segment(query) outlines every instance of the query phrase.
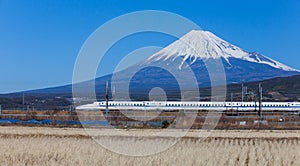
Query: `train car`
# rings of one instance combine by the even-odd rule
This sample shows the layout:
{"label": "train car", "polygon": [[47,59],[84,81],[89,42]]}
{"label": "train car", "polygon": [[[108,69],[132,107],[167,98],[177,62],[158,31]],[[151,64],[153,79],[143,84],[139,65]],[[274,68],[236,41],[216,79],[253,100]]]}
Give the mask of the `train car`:
{"label": "train car", "polygon": [[[106,101],[102,101],[100,102],[95,102],[91,104],[82,105],[75,108],[78,110],[101,110],[106,109],[106,105],[108,103],[108,109],[115,110],[162,110],[166,111],[179,110],[207,110],[224,111],[228,110],[247,111],[254,111],[259,110],[259,102],[207,102],[185,101],[110,101],[106,103]],[[261,102],[261,109],[265,111],[300,111],[300,102]]]}

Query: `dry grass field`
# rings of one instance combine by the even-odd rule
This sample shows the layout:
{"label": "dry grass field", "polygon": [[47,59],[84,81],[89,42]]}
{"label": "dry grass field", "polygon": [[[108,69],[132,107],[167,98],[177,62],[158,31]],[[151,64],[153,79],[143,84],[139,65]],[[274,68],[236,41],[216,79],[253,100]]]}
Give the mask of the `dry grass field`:
{"label": "dry grass field", "polygon": [[[102,147],[89,137],[83,129],[65,128],[22,127],[0,127],[0,165],[256,165],[300,165],[300,131],[253,131],[248,130],[234,131],[213,131],[209,137],[204,140],[197,138],[198,132],[195,130],[188,133],[186,137],[180,140],[173,146],[167,150],[157,154],[143,157],[132,157],[119,154],[110,151]],[[172,131],[168,132],[162,137],[155,137],[149,136],[156,132],[156,130],[132,130],[124,131],[129,135],[125,137],[114,130],[110,129],[101,129],[101,132],[94,132],[98,138],[104,141],[116,142],[117,146],[123,146],[126,148],[133,148],[136,142],[141,141],[159,144],[167,144],[175,140],[173,136],[175,132],[182,132],[180,131]]]}

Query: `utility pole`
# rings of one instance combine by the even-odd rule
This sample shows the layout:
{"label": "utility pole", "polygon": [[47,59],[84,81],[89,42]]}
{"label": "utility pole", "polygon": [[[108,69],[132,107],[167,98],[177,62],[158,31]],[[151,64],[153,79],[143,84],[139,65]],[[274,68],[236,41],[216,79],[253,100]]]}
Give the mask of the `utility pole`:
{"label": "utility pole", "polygon": [[263,91],[261,83],[259,83],[259,112],[258,113],[261,120],[262,118],[262,95]]}
{"label": "utility pole", "polygon": [[233,93],[231,93],[231,110],[233,110]]}
{"label": "utility pole", "polygon": [[244,100],[244,82],[242,80],[242,104]]}
{"label": "utility pole", "polygon": [[73,105],[69,105],[69,112],[72,112],[73,108]]}
{"label": "utility pole", "polygon": [[24,92],[22,96],[22,100],[23,112],[25,109],[25,99]]}
{"label": "utility pole", "polygon": [[113,86],[112,95],[112,100],[115,100],[115,86]]}
{"label": "utility pole", "polygon": [[106,83],[106,96],[105,94],[106,98],[106,108],[105,112],[106,110],[106,114],[107,116],[109,112],[108,105],[108,96],[109,98],[108,91],[108,80]]}

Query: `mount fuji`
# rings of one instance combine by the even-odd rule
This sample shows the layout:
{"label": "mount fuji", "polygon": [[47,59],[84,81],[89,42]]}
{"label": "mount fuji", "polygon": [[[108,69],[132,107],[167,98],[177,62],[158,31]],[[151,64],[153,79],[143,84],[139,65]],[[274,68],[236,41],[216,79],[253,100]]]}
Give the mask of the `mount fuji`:
{"label": "mount fuji", "polygon": [[[199,30],[193,30],[188,33],[166,47],[137,64],[122,71],[114,74],[112,82],[124,82],[126,77],[131,77],[129,85],[129,90],[131,93],[131,98],[139,98],[143,95],[146,100],[152,88],[159,87],[163,89],[167,95],[170,94],[174,95],[174,93],[178,95],[183,86],[187,89],[194,86],[190,84],[196,83],[199,88],[214,86],[211,81],[212,76],[220,84],[231,84],[235,83],[260,81],[277,77],[285,77],[300,74],[298,70],[294,69],[263,55],[256,52],[248,52],[218,37],[211,32]],[[100,78],[96,82],[100,83],[102,79]],[[183,80],[181,84],[179,84],[178,80]]]}
{"label": "mount fuji", "polygon": [[272,59],[255,52],[248,52],[236,46],[231,44],[220,38],[208,31],[196,30],[192,30],[181,38],[160,51],[156,53],[146,60],[149,63],[162,60],[164,61],[181,57],[185,61],[190,60],[189,64],[197,63],[197,61],[206,61],[210,59],[222,59],[225,63],[228,69],[241,66],[232,61],[238,60],[242,61],[264,65],[277,69],[288,72],[300,72],[297,70],[289,67],[283,64]]}
{"label": "mount fuji", "polygon": [[[298,70],[294,69],[263,55],[256,52],[248,52],[218,37],[211,32],[199,30],[192,30],[171,44],[140,62],[119,72],[101,77],[95,79],[95,88],[98,98],[102,98],[105,93],[105,85],[107,80],[111,84],[110,88],[114,87],[114,83],[118,83],[115,92],[120,94],[124,92],[123,87],[129,87],[130,99],[136,99],[149,100],[149,94],[153,88],[158,87],[164,90],[169,100],[173,100],[172,96],[177,99],[182,89],[182,84],[179,84],[180,79],[186,89],[192,90],[191,88],[196,86],[200,88],[212,87],[211,78],[212,74],[217,79],[223,79],[222,74],[225,75],[225,82],[220,81],[225,84],[232,84],[244,82],[252,82],[265,80],[278,77],[286,77],[300,74]],[[66,85],[63,86],[25,92],[31,94],[71,94],[72,90],[72,85]],[[88,82],[80,83],[84,89],[85,85],[91,85],[89,80]],[[222,66],[216,68],[210,67],[219,64],[215,62],[221,62]],[[114,92],[113,88],[110,92]],[[193,86],[188,86],[193,84]]]}

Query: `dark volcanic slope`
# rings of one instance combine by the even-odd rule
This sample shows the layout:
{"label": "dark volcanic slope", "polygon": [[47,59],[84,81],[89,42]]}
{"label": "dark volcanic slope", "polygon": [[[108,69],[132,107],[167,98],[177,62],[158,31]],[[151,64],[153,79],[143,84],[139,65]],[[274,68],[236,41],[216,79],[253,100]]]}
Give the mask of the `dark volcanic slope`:
{"label": "dark volcanic slope", "polygon": [[[296,75],[296,76],[283,77],[275,78],[263,81],[247,83],[244,85],[248,87],[248,91],[253,92],[257,95],[258,87],[258,83],[262,83],[263,90],[263,94],[265,99],[270,99],[282,101],[287,101],[285,100],[294,101],[298,101],[300,98],[300,75]],[[232,84],[227,86],[228,93],[241,93],[241,84]]]}
{"label": "dark volcanic slope", "polygon": [[[298,101],[300,98],[300,74],[295,76],[285,77],[276,78],[258,82],[245,83],[245,87],[246,85],[248,90],[248,95],[245,95],[245,101],[250,100],[255,100],[258,92],[258,84],[262,82],[264,100],[283,101]],[[72,97],[71,89],[71,85],[67,85],[69,86],[65,86],[54,88],[42,89],[38,90],[25,92],[25,105],[30,105],[30,107],[50,109],[60,109],[72,104],[68,98]],[[0,104],[3,109],[16,108],[22,108],[22,98],[23,92],[19,93],[0,95]],[[233,93],[233,98],[236,102],[241,100],[241,84],[232,84],[227,86],[227,100],[231,100],[231,93]],[[98,98],[102,101],[104,98],[105,84],[106,80],[102,79],[97,82]],[[208,100],[210,95],[210,88],[201,88],[200,92],[202,99]],[[172,99],[178,99],[179,96],[171,92]]]}

